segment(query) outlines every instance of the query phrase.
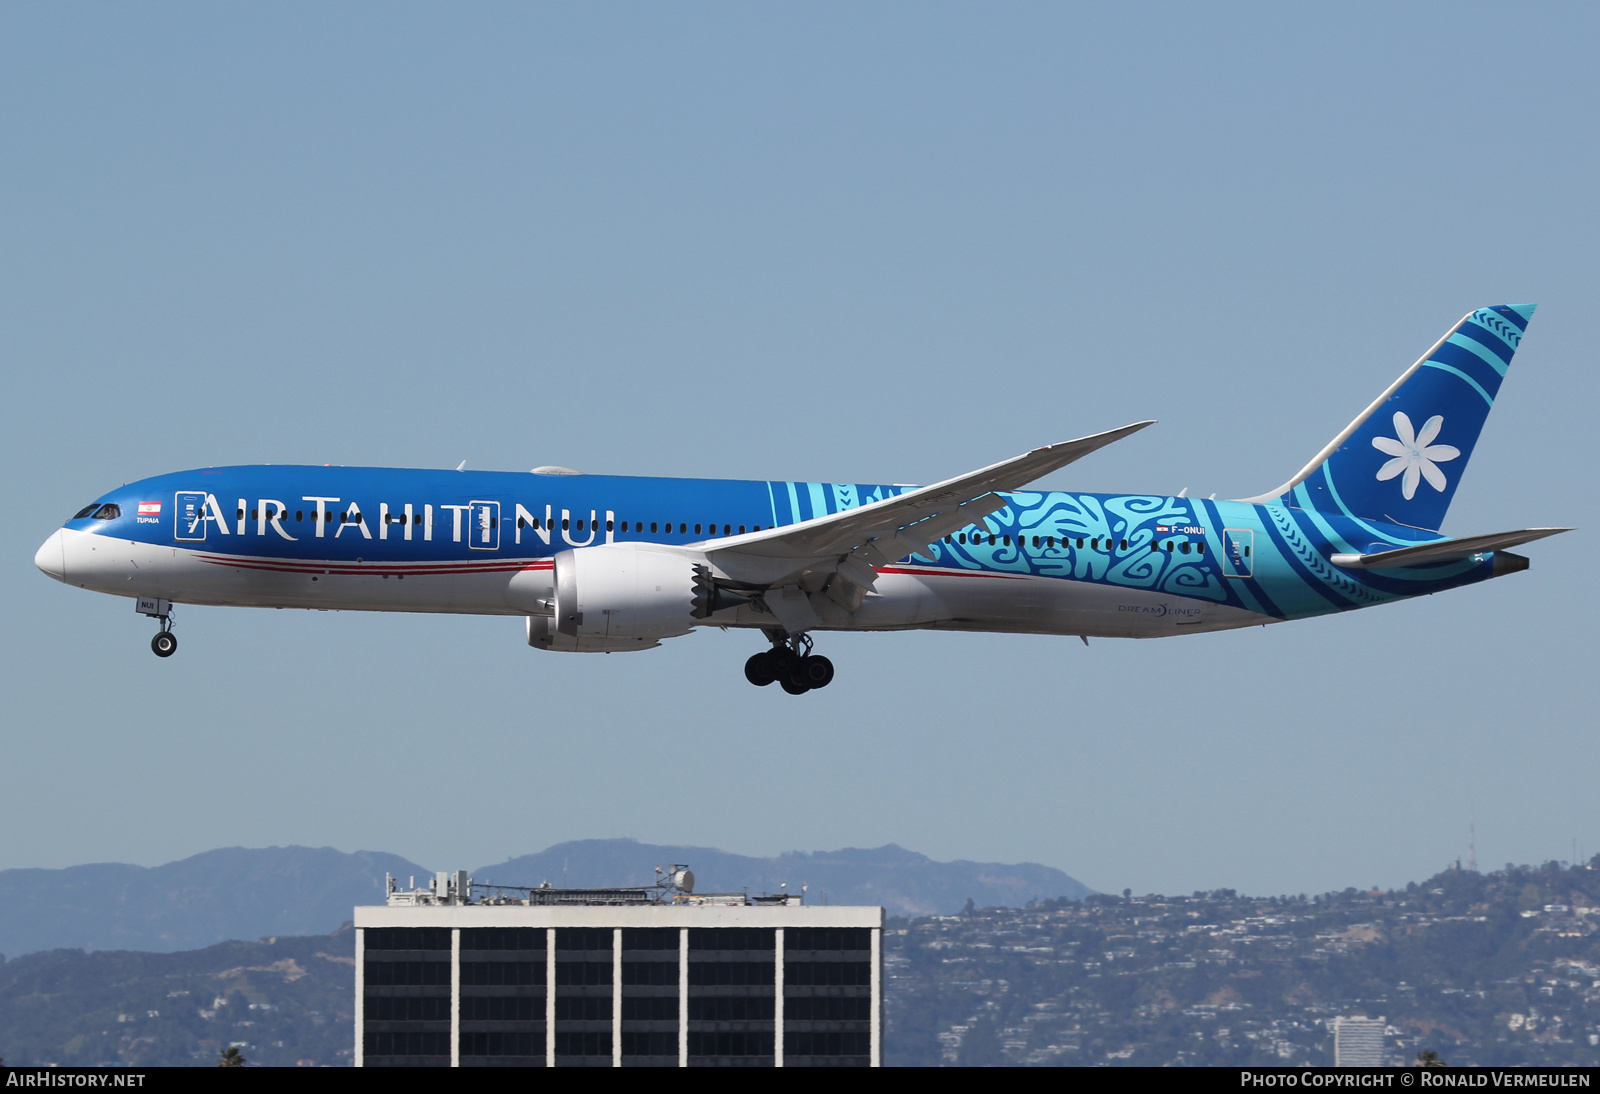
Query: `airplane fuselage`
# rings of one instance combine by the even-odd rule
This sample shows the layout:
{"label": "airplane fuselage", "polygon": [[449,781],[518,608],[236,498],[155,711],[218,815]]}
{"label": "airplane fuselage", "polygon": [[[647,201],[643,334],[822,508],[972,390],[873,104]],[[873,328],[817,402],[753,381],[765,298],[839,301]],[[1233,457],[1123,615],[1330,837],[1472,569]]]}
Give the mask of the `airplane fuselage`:
{"label": "airplane fuselage", "polygon": [[[35,561],[66,584],[106,593],[195,604],[308,609],[431,612],[540,617],[552,614],[556,555],[610,543],[690,551],[707,541],[796,524],[902,494],[905,486],[265,465],[200,469],[147,479],[108,493],[48,540]],[[820,596],[809,596],[814,630],[947,629],[1112,637],[1148,637],[1236,628],[1362,607],[1481,581],[1497,573],[1495,554],[1391,571],[1340,569],[1329,558],[1437,540],[1437,533],[1295,507],[1162,496],[1023,491],[1002,493],[1003,509],[877,571],[877,583],[852,612]],[[697,625],[774,628],[772,605],[745,602],[691,621],[686,594],[682,633]]]}

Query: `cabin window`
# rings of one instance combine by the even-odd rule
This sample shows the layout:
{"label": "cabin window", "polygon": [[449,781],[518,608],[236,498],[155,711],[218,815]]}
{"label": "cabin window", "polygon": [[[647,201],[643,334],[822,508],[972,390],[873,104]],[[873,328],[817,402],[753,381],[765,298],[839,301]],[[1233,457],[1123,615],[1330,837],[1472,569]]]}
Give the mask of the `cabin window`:
{"label": "cabin window", "polygon": [[244,510],[241,508],[236,510],[236,519],[244,520]]}
{"label": "cabin window", "polygon": [[1084,537],[1079,536],[1077,539],[1076,545],[1078,549],[1082,549],[1085,545],[1085,541]]}
{"label": "cabin window", "polygon": [[1172,553],[1174,550],[1174,546],[1175,546],[1173,541],[1168,541],[1166,544],[1166,549],[1168,553]]}
{"label": "cabin window", "polygon": [[993,546],[996,542],[996,536],[992,534],[988,536],[988,545]]}
{"label": "cabin window", "polygon": [[1038,548],[1041,544],[1041,537],[1036,535],[1032,537],[1032,547]]}
{"label": "cabin window", "polygon": [[1126,551],[1128,548],[1128,542],[1125,538],[1120,541],[1120,549]]}
{"label": "cabin window", "polygon": [[745,534],[746,530],[745,526],[741,525],[739,528],[739,534]]}
{"label": "cabin window", "polygon": [[753,532],[758,532],[762,530],[762,526],[758,525],[753,525]]}
{"label": "cabin window", "polygon": [[723,527],[723,536],[731,535],[732,533],[731,525],[725,524]]}
{"label": "cabin window", "polygon": [[1184,541],[1181,546],[1181,553],[1188,554],[1191,549],[1189,541]]}
{"label": "cabin window", "polygon": [[694,526],[695,534],[701,535],[702,525],[698,523]]}
{"label": "cabin window", "polygon": [[606,523],[606,531],[610,532],[614,530],[614,522],[609,519]]}
{"label": "cabin window", "polygon": [[1203,556],[1206,550],[1206,545],[1204,541],[1201,541],[1196,544],[1197,553]]}
{"label": "cabin window", "polygon": [[566,531],[570,530],[570,518],[563,517],[562,522],[562,530]]}
{"label": "cabin window", "polygon": [[1046,539],[1048,547],[1053,548],[1055,547],[1055,536],[1047,536]]}
{"label": "cabin window", "polygon": [[687,523],[680,523],[679,528],[679,534],[687,534]]}
{"label": "cabin window", "polygon": [[95,509],[92,514],[92,519],[99,520],[111,520],[121,518],[121,507],[114,503],[107,503]]}
{"label": "cabin window", "polygon": [[304,510],[296,510],[296,522],[303,522],[304,518]]}
{"label": "cabin window", "polygon": [[70,519],[76,520],[89,518],[99,506],[99,503],[92,503],[78,512]]}
{"label": "cabin window", "polygon": [[1011,546],[1011,537],[1008,535],[1002,535],[1003,546]]}
{"label": "cabin window", "polygon": [[650,528],[651,533],[655,534],[658,530],[658,522],[652,522]]}

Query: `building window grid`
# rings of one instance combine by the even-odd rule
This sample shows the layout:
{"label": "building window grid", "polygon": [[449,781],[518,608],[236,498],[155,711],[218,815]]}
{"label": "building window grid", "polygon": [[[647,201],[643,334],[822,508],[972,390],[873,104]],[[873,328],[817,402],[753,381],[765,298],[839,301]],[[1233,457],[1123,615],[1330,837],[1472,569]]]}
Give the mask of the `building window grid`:
{"label": "building window grid", "polygon": [[448,1066],[451,1059],[451,931],[446,928],[386,928],[364,932],[361,960],[363,1025],[360,1048],[365,1066]]}
{"label": "building window grid", "polygon": [[543,1066],[547,1060],[546,1000],[548,971],[546,930],[534,928],[465,928],[460,931],[457,1053],[460,1066]]}
{"label": "building window grid", "polygon": [[773,1066],[776,1062],[776,965],[778,958],[775,928],[688,928],[687,1054],[689,1066]]}
{"label": "building window grid", "polygon": [[615,930],[611,928],[554,928],[554,996],[553,1061],[556,1066],[613,1066],[617,1063],[614,1032],[615,964]]}
{"label": "building window grid", "polygon": [[[876,928],[464,928],[364,928],[360,1055],[367,1066],[528,1063],[542,1055],[546,1062],[581,1066],[660,1065],[676,1055],[678,1065],[805,1066],[809,1064],[876,1064],[881,1057],[874,1004],[880,943]],[[485,937],[490,930],[524,932],[512,946]]]}
{"label": "building window grid", "polygon": [[874,931],[869,928],[789,928],[786,932],[784,958],[784,1046],[786,1067],[816,1062],[870,1064],[874,1058],[872,1002],[877,975]]}
{"label": "building window grid", "polygon": [[680,994],[680,928],[620,928],[618,958],[617,1028],[618,1032],[617,1055],[621,1066],[676,1066],[679,1062],[679,1026],[682,1009]]}

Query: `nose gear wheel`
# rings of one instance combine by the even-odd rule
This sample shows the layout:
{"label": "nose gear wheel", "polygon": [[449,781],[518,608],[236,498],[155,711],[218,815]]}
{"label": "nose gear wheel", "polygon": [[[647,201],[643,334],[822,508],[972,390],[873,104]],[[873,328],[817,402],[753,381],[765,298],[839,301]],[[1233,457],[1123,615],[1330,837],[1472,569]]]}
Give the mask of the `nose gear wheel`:
{"label": "nose gear wheel", "polygon": [[161,629],[151,640],[151,649],[158,657],[165,658],[172,656],[177,647],[177,639],[173,632],[172,609],[170,602],[164,599],[141,599],[136,602],[138,612],[159,620]]}

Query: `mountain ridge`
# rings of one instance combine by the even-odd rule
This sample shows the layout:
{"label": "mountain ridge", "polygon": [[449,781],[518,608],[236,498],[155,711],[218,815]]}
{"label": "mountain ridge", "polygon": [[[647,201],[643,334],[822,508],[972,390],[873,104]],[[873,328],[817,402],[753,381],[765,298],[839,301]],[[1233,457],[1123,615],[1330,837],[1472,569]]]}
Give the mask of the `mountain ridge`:
{"label": "mountain ridge", "polygon": [[[384,874],[424,881],[434,872],[403,857],[383,852],[290,846],[261,848],[219,848],[153,867],[111,862],[52,869],[24,868],[0,871],[0,953],[13,957],[51,949],[182,951],[242,938],[325,934],[349,920],[354,905],[382,903]],[[880,848],[787,853],[767,858],[739,855],[710,848],[649,844],[630,839],[568,841],[471,872],[479,883],[589,887],[649,885],[657,863],[686,862],[696,871],[699,891],[796,891],[808,885],[808,902],[881,904],[895,915],[949,914],[959,910],[969,898],[981,906],[1021,904],[1033,899],[1080,898],[1092,891],[1061,871],[1037,864],[939,862],[891,843]]]}

